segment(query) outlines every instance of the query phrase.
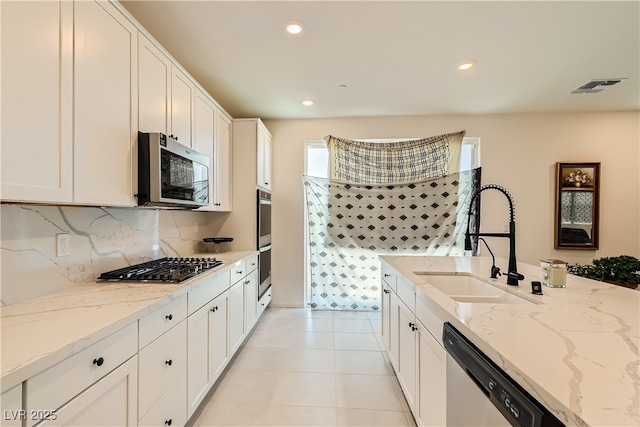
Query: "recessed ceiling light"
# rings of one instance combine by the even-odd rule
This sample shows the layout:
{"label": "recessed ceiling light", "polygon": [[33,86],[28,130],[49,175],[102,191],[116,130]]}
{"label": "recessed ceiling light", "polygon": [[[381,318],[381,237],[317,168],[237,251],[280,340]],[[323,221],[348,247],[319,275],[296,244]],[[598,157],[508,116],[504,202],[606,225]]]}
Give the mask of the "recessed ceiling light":
{"label": "recessed ceiling light", "polygon": [[288,21],[285,25],[285,30],[288,35],[297,36],[301,35],[304,31],[304,26],[302,22],[298,21]]}
{"label": "recessed ceiling light", "polygon": [[466,60],[468,61],[461,62],[457,67],[458,70],[463,71],[467,71],[475,67],[476,63],[475,61],[471,60]]}
{"label": "recessed ceiling light", "polygon": [[302,100],[302,105],[305,106],[311,106],[315,104],[315,101],[312,99],[307,98]]}

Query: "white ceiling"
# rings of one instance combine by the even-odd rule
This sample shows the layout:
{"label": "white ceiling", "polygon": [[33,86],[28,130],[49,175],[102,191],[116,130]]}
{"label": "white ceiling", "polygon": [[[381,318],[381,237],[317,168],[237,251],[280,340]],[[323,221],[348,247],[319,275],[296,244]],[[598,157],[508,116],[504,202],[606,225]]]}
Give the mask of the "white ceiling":
{"label": "white ceiling", "polygon": [[[233,117],[301,118],[442,114],[614,111],[640,110],[640,1],[613,2],[609,1],[536,1],[530,2],[436,1],[144,1],[120,1],[144,26],[203,86]],[[570,95],[571,91],[590,79],[629,78],[623,82],[597,94]],[[300,20],[307,26],[302,37],[285,36],[283,27],[288,20]],[[457,72],[456,65],[465,59],[475,59],[477,67],[468,73]],[[308,97],[316,99],[314,107],[302,107],[301,100]]]}

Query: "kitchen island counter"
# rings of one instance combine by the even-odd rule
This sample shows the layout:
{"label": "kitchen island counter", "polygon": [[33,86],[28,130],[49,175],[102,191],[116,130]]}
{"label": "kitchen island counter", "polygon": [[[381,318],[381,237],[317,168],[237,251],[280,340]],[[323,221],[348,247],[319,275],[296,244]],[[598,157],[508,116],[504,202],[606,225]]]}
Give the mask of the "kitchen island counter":
{"label": "kitchen island counter", "polygon": [[[416,299],[437,312],[438,316],[450,322],[532,395],[567,425],[608,426],[639,425],[640,387],[639,365],[640,357],[640,292],[575,276],[568,275],[566,288],[542,287],[543,295],[532,295],[530,281],[542,281],[540,267],[518,263],[518,271],[526,276],[519,286],[507,286],[505,277],[488,280],[492,258],[467,257],[381,256],[382,260],[415,285]],[[501,304],[456,302],[428,282],[437,274],[457,275],[465,274],[493,282],[499,287],[534,302],[530,304]],[[506,266],[506,260],[499,259],[497,263],[500,267]],[[442,337],[436,337],[441,343]]]}
{"label": "kitchen island counter", "polygon": [[1,370],[0,385],[3,392],[97,342],[170,302],[185,295],[204,278],[214,276],[255,252],[247,251],[216,254],[196,254],[192,256],[211,256],[221,260],[224,264],[182,283],[107,282],[89,283],[0,308],[1,358]]}

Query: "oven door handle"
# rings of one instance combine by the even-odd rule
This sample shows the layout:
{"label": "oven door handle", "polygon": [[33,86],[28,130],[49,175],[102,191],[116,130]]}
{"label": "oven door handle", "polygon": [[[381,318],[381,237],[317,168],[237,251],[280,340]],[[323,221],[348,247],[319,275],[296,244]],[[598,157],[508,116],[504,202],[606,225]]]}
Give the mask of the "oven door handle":
{"label": "oven door handle", "polygon": [[270,244],[259,248],[259,252],[263,252],[271,250],[271,246]]}

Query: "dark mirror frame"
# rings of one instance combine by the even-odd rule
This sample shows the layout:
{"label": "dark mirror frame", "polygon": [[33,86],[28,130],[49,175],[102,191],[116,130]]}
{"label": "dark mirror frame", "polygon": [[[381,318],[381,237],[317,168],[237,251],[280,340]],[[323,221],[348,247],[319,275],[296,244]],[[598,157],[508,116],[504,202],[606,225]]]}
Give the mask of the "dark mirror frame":
{"label": "dark mirror frame", "polygon": [[[600,163],[563,163],[557,162],[556,167],[554,247],[558,249],[587,249],[591,250],[598,249],[599,241],[599,203],[600,181]],[[576,221],[574,227],[566,226],[571,224],[562,221],[563,208],[569,210],[569,206],[576,207],[569,212],[565,210],[565,216],[577,217],[581,216],[582,221]],[[589,231],[589,214],[591,218],[590,234]]]}

